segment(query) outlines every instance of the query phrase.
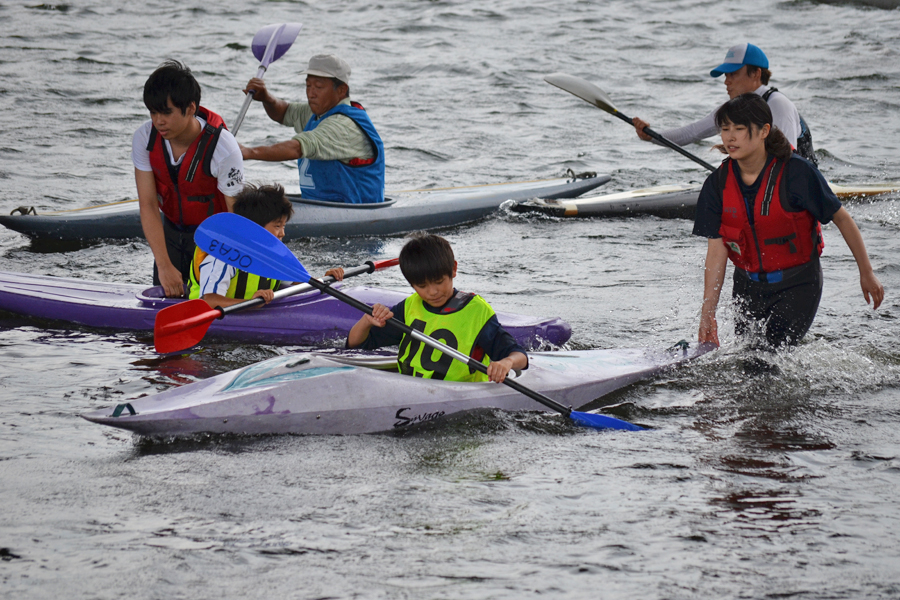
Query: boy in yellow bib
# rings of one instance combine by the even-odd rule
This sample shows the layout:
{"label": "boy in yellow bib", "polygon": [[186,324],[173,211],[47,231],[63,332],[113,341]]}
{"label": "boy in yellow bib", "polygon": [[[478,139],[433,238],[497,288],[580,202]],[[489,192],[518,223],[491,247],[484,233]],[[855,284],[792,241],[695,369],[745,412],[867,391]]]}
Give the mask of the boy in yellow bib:
{"label": "boy in yellow bib", "polygon": [[[427,235],[411,239],[401,250],[399,260],[402,273],[416,292],[390,309],[380,304],[374,304],[372,315],[365,315],[350,329],[346,347],[369,349],[398,345],[398,366],[401,373],[414,376],[452,381],[490,381],[502,383],[511,369],[522,370],[528,367],[527,353],[500,324],[493,310],[485,300],[477,295],[458,291],[452,286],[458,268],[451,246],[445,239],[435,235]],[[385,328],[386,321],[395,316],[404,323],[487,365],[488,375],[472,370],[466,365],[407,336],[394,328]]]}
{"label": "boy in yellow bib", "polygon": [[[272,280],[242,271],[209,255],[197,247],[191,265],[189,299],[203,298],[212,308],[229,306],[257,297],[263,298],[267,304],[274,298],[274,292],[281,287],[289,287],[292,283]],[[286,224],[293,213],[292,202],[285,196],[283,187],[276,184],[256,187],[245,183],[243,191],[236,196],[233,209],[235,213],[258,224],[280,239],[284,237]],[[334,268],[325,273],[339,280],[343,279],[343,268]]]}

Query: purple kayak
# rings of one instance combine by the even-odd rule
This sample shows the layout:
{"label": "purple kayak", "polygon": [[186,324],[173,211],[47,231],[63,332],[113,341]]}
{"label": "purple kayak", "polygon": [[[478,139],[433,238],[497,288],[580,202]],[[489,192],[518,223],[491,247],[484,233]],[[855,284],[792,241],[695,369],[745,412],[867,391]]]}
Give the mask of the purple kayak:
{"label": "purple kayak", "polygon": [[[0,310],[28,316],[102,328],[153,331],[157,312],[184,300],[165,298],[160,287],[147,288],[133,284],[111,283],[0,271]],[[275,300],[264,308],[243,311],[212,322],[207,336],[254,343],[292,345],[319,345],[345,338],[352,326],[361,317],[359,311],[327,295],[313,291]],[[526,348],[538,348],[546,342],[556,345],[564,344],[571,336],[571,325],[558,318],[540,318],[498,311],[497,316],[503,326]],[[370,305],[376,303],[392,306],[407,296],[405,292],[362,286],[343,286],[344,292]]]}

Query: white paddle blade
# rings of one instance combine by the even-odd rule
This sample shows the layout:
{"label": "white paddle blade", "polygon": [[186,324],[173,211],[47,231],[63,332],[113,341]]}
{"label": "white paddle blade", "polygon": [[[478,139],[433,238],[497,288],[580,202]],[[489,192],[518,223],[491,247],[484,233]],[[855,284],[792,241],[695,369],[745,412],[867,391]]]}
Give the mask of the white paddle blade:
{"label": "white paddle blade", "polygon": [[554,73],[543,77],[546,82],[572,94],[612,114],[618,112],[612,101],[606,93],[595,85],[581,78],[572,75],[561,73]]}

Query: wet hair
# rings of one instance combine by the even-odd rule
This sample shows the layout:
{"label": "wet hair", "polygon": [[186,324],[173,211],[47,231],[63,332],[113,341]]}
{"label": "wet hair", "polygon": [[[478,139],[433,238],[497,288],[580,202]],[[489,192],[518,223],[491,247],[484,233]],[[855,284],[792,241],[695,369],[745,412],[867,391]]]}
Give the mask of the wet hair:
{"label": "wet hair", "polygon": [[769,69],[753,65],[746,65],[747,72],[748,76],[753,77],[754,73],[758,70],[760,71],[760,80],[762,85],[768,85],[770,79],[772,74]]}
{"label": "wet hair", "polygon": [[[780,160],[788,160],[794,150],[782,132],[773,125],[773,117],[767,102],[759,95],[751,92],[740,95],[724,103],[715,113],[715,121],[719,130],[727,123],[747,127],[751,138],[754,133],[754,125],[759,130],[767,123],[770,127],[770,131],[765,140],[765,150]],[[727,154],[723,144],[714,147]]]}
{"label": "wet hair", "polygon": [[201,89],[188,66],[174,60],[167,60],[154,71],[145,83],[143,93],[143,101],[148,110],[156,113],[169,114],[170,110],[167,100],[171,99],[173,105],[181,110],[183,116],[191,103],[195,103],[195,108],[200,106]]}
{"label": "wet hair", "polygon": [[293,213],[293,204],[285,195],[283,186],[277,184],[256,186],[252,184],[246,183],[242,192],[235,196],[234,213],[250,220],[263,227],[272,222],[283,217],[290,219]]}
{"label": "wet hair", "polygon": [[418,234],[404,245],[399,256],[399,264],[401,271],[408,282],[412,285],[423,285],[440,281],[444,276],[453,277],[455,258],[452,248],[447,240],[439,236],[431,234]]}

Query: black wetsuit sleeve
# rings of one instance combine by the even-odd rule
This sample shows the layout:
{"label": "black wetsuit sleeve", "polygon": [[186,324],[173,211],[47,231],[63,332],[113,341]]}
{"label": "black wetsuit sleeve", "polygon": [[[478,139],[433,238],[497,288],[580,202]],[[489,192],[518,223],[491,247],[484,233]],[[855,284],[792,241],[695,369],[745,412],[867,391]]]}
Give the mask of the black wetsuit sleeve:
{"label": "black wetsuit sleeve", "polygon": [[789,198],[787,203],[796,210],[805,210],[809,212],[821,223],[827,223],[831,221],[833,216],[842,206],[841,202],[831,189],[821,172],[807,160],[795,154],[789,164],[787,190]]}
{"label": "black wetsuit sleeve", "polygon": [[504,359],[514,352],[521,352],[527,356],[527,351],[516,341],[514,337],[501,326],[495,314],[489,320],[482,329],[476,339],[476,345],[480,346],[488,357],[493,361],[498,361]]}
{"label": "black wetsuit sleeve", "polygon": [[723,204],[722,195],[718,187],[718,169],[707,177],[701,189],[696,209],[694,225],[692,233],[698,236],[712,239],[721,238],[720,230]]}
{"label": "black wetsuit sleeve", "polygon": [[[398,346],[404,333],[394,327],[387,325],[382,328],[376,327],[372,327],[366,340],[356,348],[367,350],[372,350],[388,346]],[[404,323],[404,312],[405,300],[390,308],[396,319]]]}

